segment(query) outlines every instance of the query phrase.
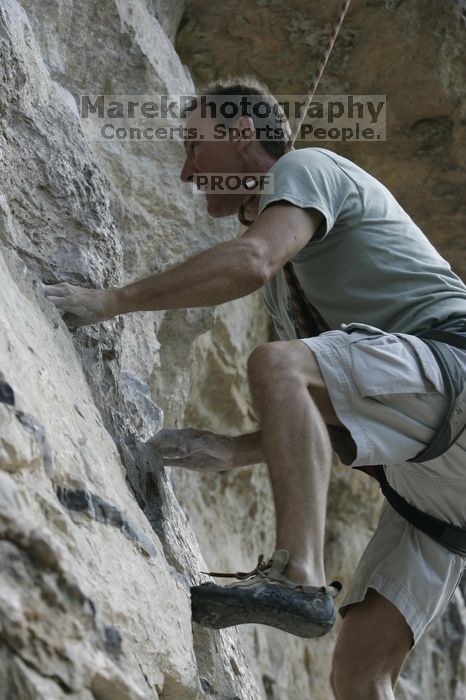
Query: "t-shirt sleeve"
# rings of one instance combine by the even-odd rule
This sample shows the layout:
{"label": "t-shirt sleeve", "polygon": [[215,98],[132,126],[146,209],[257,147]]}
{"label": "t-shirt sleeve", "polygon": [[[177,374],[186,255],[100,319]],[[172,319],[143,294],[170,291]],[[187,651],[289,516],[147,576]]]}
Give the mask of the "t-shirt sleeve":
{"label": "t-shirt sleeve", "polygon": [[344,211],[345,203],[350,192],[354,191],[354,183],[343,171],[331,156],[320,150],[312,148],[307,148],[291,152],[281,157],[268,172],[273,175],[272,191],[261,195],[259,207],[259,214],[271,203],[284,200],[303,208],[314,208],[323,214],[324,220],[313,238],[314,241],[324,238],[331,230]]}

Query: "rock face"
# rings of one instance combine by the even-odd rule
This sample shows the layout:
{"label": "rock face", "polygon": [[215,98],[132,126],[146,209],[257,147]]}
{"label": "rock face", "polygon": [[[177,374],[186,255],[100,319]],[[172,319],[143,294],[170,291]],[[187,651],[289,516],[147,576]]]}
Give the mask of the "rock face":
{"label": "rock face", "polygon": [[[213,310],[135,315],[70,333],[54,308],[44,300],[41,283],[62,280],[104,287],[176,262],[202,248],[234,235],[236,224],[229,221],[212,227],[191,194],[181,191],[177,179],[183,156],[180,142],[151,147],[90,144],[84,136],[75,104],[81,92],[192,93],[192,84],[171,43],[183,4],[129,2],[23,2],[4,0],[0,5],[0,147],[3,177],[0,194],[0,431],[1,627],[0,696],[6,700],[63,698],[127,700],[165,698],[254,698],[260,696],[236,632],[214,633],[191,627],[189,585],[205,579],[206,565],[192,530],[173,492],[173,479],[143,442],[162,426],[162,407],[153,402],[159,393],[165,397],[166,423],[180,423],[196,365],[194,341],[213,326]],[[245,302],[245,311],[254,306],[254,300]]]}
{"label": "rock face", "polygon": [[[297,52],[281,53],[291,37],[303,50],[329,26],[331,9],[307,10],[304,3],[235,3],[235,15],[222,48],[216,45],[229,5],[188,2],[178,38],[181,61],[173,45],[185,7],[182,0],[0,0],[0,154],[3,177],[0,186],[0,690],[0,700],[184,700],[210,698],[225,700],[328,700],[330,659],[337,629],[321,640],[305,642],[272,629],[250,626],[216,633],[191,624],[189,586],[206,579],[203,570],[253,568],[259,552],[270,553],[273,542],[273,504],[264,464],[210,476],[165,469],[145,441],[162,426],[192,426],[239,434],[256,428],[245,375],[246,357],[255,346],[270,339],[268,324],[257,295],[218,308],[135,314],[71,332],[43,294],[42,284],[63,281],[100,287],[113,286],[180,262],[197,251],[237,235],[235,220],[211,220],[190,190],[178,181],[184,152],[178,140],[161,143],[89,141],[77,107],[80,95],[190,94],[195,90],[187,65],[197,81],[235,69],[248,41],[250,66],[278,92],[299,91],[309,74]],[[362,32],[371,37],[369,18],[397,40],[397,61],[409,27],[436,39],[429,49],[429,61],[441,60],[433,74],[419,63],[411,88],[425,75],[427,100],[398,107],[396,133],[406,141],[382,146],[383,158],[370,151],[341,150],[378,173],[401,197],[459,269],[460,230],[466,214],[456,194],[465,175],[459,152],[465,134],[460,102],[465,87],[453,3],[424,11],[419,4],[367,2],[350,22],[326,79],[328,89],[347,90],[349,55],[360,74],[374,76],[370,89],[361,79],[354,91],[371,92],[384,68],[384,52],[370,45],[360,51]],[[327,576],[348,583],[377,519],[380,501],[376,488],[364,476],[335,465],[329,501]],[[399,698],[463,698],[464,587],[460,588],[447,613],[410,659],[399,685]],[[256,27],[268,17],[272,23],[267,41],[257,37]],[[396,180],[400,149],[408,165]],[[405,150],[413,141],[417,156]],[[415,183],[424,180],[424,197]],[[398,89],[392,76],[393,100]]]}

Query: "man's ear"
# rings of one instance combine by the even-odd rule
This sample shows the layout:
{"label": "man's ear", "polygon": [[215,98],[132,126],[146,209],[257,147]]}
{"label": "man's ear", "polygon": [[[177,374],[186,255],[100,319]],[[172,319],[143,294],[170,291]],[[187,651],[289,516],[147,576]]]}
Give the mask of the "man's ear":
{"label": "man's ear", "polygon": [[236,138],[238,150],[242,151],[248,146],[250,142],[255,140],[256,136],[255,128],[253,120],[250,116],[246,115],[240,117],[237,121],[234,126],[236,128],[240,131],[240,136]]}

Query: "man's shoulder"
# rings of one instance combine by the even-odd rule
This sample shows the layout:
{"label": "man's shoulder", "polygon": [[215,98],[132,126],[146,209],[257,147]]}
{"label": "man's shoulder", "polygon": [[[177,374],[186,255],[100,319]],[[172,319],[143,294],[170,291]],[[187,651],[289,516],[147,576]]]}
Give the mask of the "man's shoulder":
{"label": "man's shoulder", "polygon": [[296,164],[306,164],[317,161],[322,161],[322,162],[334,160],[335,162],[342,157],[327,149],[319,147],[307,147],[305,148],[295,149],[286,153],[277,160],[273,167],[275,167],[279,164],[287,167]]}
{"label": "man's shoulder", "polygon": [[270,172],[287,175],[294,172],[298,173],[306,171],[310,172],[333,173],[343,176],[348,176],[354,179],[363,179],[372,176],[354,162],[328,149],[320,147],[307,147],[288,152],[279,158],[273,165]]}

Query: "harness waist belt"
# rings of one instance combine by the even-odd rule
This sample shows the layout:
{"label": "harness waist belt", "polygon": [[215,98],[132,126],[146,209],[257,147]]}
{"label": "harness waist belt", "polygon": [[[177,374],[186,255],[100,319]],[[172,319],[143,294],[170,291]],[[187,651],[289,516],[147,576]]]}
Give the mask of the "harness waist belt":
{"label": "harness waist belt", "polygon": [[440,520],[432,516],[421,511],[409,503],[388,484],[383,466],[379,465],[374,468],[376,472],[375,477],[379,482],[383,494],[392,507],[410,523],[436,541],[454,553],[466,558],[466,529]]}
{"label": "harness waist belt", "polygon": [[446,452],[449,448],[458,438],[466,427],[466,381],[461,367],[451,350],[449,346],[453,346],[466,350],[466,333],[456,333],[438,330],[423,331],[418,335],[429,347],[439,365],[445,385],[445,391],[450,400],[448,408],[440,426],[437,431],[434,438],[430,444],[416,456],[407,461],[420,463],[434,459]]}
{"label": "harness waist belt", "polygon": [[[466,428],[466,380],[456,359],[449,349],[449,345],[466,350],[466,333],[459,333],[436,330],[422,332],[418,337],[428,344],[440,367],[445,384],[445,389],[450,401],[444,418],[431,443],[415,457],[407,461],[424,462],[436,458],[449,449]],[[466,558],[466,529],[438,519],[421,511],[409,503],[388,484],[383,465],[372,465],[364,467],[354,467],[367,473],[378,480],[383,494],[392,507],[411,524],[454,553]]]}

